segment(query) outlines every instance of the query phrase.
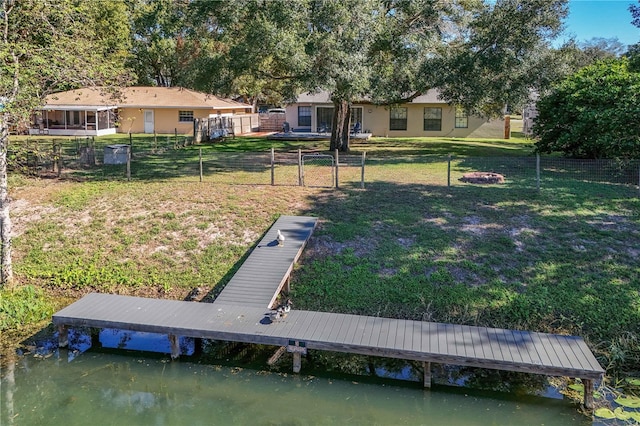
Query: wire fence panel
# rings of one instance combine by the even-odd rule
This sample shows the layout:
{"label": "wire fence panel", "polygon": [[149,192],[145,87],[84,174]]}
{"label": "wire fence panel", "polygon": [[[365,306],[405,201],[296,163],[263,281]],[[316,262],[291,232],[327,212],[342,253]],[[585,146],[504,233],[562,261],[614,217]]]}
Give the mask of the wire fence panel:
{"label": "wire fence panel", "polygon": [[585,160],[554,157],[467,157],[420,155],[391,155],[326,153],[296,151],[292,152],[223,152],[210,145],[193,145],[192,138],[176,135],[150,137],[131,136],[121,140],[130,142],[131,164],[104,164],[108,143],[98,138],[74,138],[28,139],[10,143],[7,159],[9,171],[35,176],[58,176],[65,175],[90,179],[176,179],[228,184],[272,185],[367,188],[368,184],[378,182],[453,187],[470,187],[479,183],[460,180],[468,173],[497,173],[505,179],[500,185],[507,188],[576,192],[589,190],[598,185],[597,190],[605,193],[610,189],[626,188],[640,196],[640,160]]}
{"label": "wire fence panel", "polygon": [[302,168],[302,185],[310,187],[333,187],[335,184],[335,168],[334,157],[331,155],[313,153],[315,154],[303,155],[301,164]]}
{"label": "wire fence panel", "polygon": [[600,182],[624,184],[639,184],[640,160],[614,160],[608,159],[588,160],[572,159],[552,157],[541,157],[541,165],[542,173],[546,178],[587,182]]}
{"label": "wire fence panel", "polygon": [[299,153],[295,152],[278,152],[274,154],[274,177],[273,184],[278,185],[295,186],[301,184],[300,180]]}
{"label": "wire fence panel", "polygon": [[378,158],[371,156],[366,158],[365,173],[365,182],[375,182],[377,181],[410,184],[421,184],[447,186],[447,159],[442,157],[412,156],[399,156]]}
{"label": "wire fence panel", "polygon": [[207,153],[203,158],[203,181],[219,183],[240,184],[257,184],[268,185],[271,181],[270,175],[271,171],[271,159],[269,153],[235,153],[231,152],[227,153],[213,152],[215,153]]}

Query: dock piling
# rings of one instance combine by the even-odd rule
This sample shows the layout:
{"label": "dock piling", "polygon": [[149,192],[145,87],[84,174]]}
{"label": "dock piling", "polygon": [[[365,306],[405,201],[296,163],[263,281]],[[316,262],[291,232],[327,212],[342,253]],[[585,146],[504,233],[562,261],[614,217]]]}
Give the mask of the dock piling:
{"label": "dock piling", "polygon": [[169,334],[168,336],[171,347],[171,359],[174,360],[178,358],[179,358],[180,354],[179,337],[173,334]]}
{"label": "dock piling", "polygon": [[301,369],[301,355],[303,355],[299,352],[294,352],[293,355],[293,372],[296,373],[300,373]]}
{"label": "dock piling", "polygon": [[431,362],[423,362],[423,380],[424,388],[429,389],[431,388]]}
{"label": "dock piling", "polygon": [[582,382],[583,382],[584,390],[584,403],[583,403],[585,408],[590,410],[593,409],[593,381],[589,379],[583,379]]}
{"label": "dock piling", "polygon": [[66,325],[62,324],[58,326],[58,347],[63,348],[68,346],[68,328]]}

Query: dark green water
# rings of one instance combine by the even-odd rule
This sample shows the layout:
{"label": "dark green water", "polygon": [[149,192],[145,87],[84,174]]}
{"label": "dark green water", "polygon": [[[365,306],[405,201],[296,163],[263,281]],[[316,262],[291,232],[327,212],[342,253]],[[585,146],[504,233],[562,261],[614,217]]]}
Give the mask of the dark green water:
{"label": "dark green water", "polygon": [[196,363],[189,357],[173,362],[166,356],[144,352],[89,350],[85,353],[52,350],[25,354],[2,369],[1,386],[2,403],[0,424],[5,425],[561,425],[592,425],[591,421],[577,411],[577,407],[567,400],[537,397],[514,397],[504,393],[475,391],[445,387],[436,387],[430,391],[400,382],[368,383],[364,380],[309,376],[304,374],[277,373],[264,370]]}

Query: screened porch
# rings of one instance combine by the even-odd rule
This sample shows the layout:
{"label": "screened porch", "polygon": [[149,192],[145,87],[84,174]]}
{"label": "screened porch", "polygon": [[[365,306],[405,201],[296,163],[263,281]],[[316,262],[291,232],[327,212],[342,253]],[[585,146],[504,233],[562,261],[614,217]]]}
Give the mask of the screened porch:
{"label": "screened porch", "polygon": [[78,136],[98,136],[116,133],[117,112],[117,108],[113,107],[65,107],[58,109],[53,109],[41,110],[33,114],[31,126],[28,134],[35,135]]}

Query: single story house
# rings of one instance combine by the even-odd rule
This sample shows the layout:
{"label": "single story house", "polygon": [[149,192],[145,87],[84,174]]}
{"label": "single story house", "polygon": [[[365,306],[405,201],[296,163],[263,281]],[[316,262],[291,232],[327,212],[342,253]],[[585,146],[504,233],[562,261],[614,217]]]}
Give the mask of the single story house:
{"label": "single story house", "polygon": [[[400,105],[376,105],[365,101],[353,103],[351,113],[351,123],[353,127],[359,122],[359,130],[365,133],[370,133],[374,136],[389,137],[450,137],[505,138],[505,122],[503,118],[491,120],[478,116],[468,115],[463,109],[452,106],[439,98],[438,90],[430,90],[425,94],[417,97],[411,101]],[[301,94],[295,102],[286,106],[286,119],[290,126],[297,131],[327,132],[331,130],[334,108],[328,92],[321,92],[314,94]]]}
{"label": "single story house", "polygon": [[56,93],[48,96],[42,109],[33,114],[30,134],[44,134],[64,136],[97,136],[118,133],[170,133],[191,134],[194,128],[194,119],[207,118],[214,116],[230,116],[250,114],[253,109],[250,105],[179,87],[129,87],[120,89],[114,96],[102,87],[80,89]]}

